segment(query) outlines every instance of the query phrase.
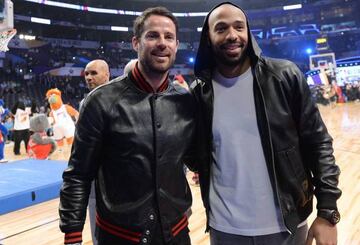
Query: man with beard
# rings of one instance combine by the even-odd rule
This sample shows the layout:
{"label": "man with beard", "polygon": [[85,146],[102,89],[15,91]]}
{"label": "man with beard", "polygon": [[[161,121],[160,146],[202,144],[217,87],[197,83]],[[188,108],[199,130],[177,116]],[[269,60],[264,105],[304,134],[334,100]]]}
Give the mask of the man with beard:
{"label": "man with beard", "polygon": [[[289,244],[311,244],[314,238],[318,244],[337,244],[336,224],[340,218],[337,208],[336,201],[342,193],[337,187],[340,172],[333,155],[332,140],[313,101],[305,79],[296,65],[288,61],[268,58],[263,56],[252,35],[244,11],[230,2],[224,2],[215,7],[205,19],[195,65],[195,74],[198,79],[191,86],[199,100],[202,109],[204,142],[200,146],[198,152],[201,157],[199,171],[203,200],[207,211],[211,245],[240,244],[266,244],[270,245]],[[313,192],[317,199],[317,217],[307,233],[306,219],[312,211]]]}
{"label": "man with beard", "polygon": [[190,243],[185,213],[191,205],[191,193],[183,171],[183,163],[191,164],[197,162],[192,159],[192,154],[197,112],[194,97],[185,89],[178,89],[169,82],[169,69],[173,65],[179,42],[177,38],[178,28],[177,21],[173,14],[163,7],[146,9],[134,22],[134,36],[132,40],[133,48],[138,52],[138,61],[129,75],[101,86],[90,93],[84,101],[77,125],[74,142],[68,168],[64,172],[60,200],[60,228],[65,234],[65,244],[82,243],[82,231],[86,215],[86,208],[92,180],[95,179],[96,201],[96,220],[98,245],[119,244],[156,244],[186,245]]}

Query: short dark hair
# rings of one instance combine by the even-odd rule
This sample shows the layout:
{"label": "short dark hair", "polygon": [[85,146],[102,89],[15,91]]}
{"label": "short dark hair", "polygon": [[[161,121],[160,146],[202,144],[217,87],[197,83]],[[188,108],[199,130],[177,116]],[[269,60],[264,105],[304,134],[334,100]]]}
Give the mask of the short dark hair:
{"label": "short dark hair", "polygon": [[144,30],[144,24],[147,19],[151,16],[153,15],[157,15],[167,17],[172,20],[172,21],[175,25],[176,29],[176,36],[178,33],[178,20],[167,8],[160,6],[157,7],[149,8],[145,10],[142,14],[135,19],[133,27],[133,31],[136,38],[140,38]]}

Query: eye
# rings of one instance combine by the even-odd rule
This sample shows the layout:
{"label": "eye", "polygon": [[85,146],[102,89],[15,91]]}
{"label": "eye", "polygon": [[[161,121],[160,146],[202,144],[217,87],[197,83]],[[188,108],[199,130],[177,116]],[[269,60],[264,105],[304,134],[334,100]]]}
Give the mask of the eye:
{"label": "eye", "polygon": [[154,32],[150,32],[146,34],[146,38],[149,39],[154,39],[158,37],[158,34]]}
{"label": "eye", "polygon": [[215,28],[215,32],[217,33],[221,33],[225,32],[228,27],[226,26],[228,25],[217,25]]}
{"label": "eye", "polygon": [[216,29],[216,32],[218,33],[222,33],[226,30],[225,29],[224,27],[220,27]]}
{"label": "eye", "polygon": [[235,29],[239,31],[240,31],[244,30],[244,26],[236,26]]}
{"label": "eye", "polygon": [[167,35],[164,37],[169,40],[175,40],[175,36],[171,34]]}

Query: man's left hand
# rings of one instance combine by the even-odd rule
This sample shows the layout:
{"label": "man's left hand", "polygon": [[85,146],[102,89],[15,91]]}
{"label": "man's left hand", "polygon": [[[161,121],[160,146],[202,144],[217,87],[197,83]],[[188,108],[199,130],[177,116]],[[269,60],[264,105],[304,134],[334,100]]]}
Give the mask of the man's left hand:
{"label": "man's left hand", "polygon": [[308,235],[306,242],[306,245],[311,245],[314,238],[315,238],[316,244],[317,245],[336,245],[337,243],[337,230],[336,225],[333,225],[325,219],[321,218],[322,217],[317,217],[312,224],[309,230]]}

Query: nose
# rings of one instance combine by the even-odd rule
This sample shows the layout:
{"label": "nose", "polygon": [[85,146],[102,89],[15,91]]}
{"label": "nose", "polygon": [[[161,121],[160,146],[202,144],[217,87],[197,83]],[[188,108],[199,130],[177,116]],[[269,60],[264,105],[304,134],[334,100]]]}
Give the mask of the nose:
{"label": "nose", "polygon": [[227,37],[227,39],[232,40],[236,40],[238,38],[238,34],[236,30],[232,27],[230,27],[229,30]]}
{"label": "nose", "polygon": [[157,48],[164,49],[166,48],[166,39],[163,37],[159,37],[157,45],[159,47]]}
{"label": "nose", "polygon": [[91,76],[89,75],[85,75],[85,79],[86,81],[90,81],[91,80]]}

